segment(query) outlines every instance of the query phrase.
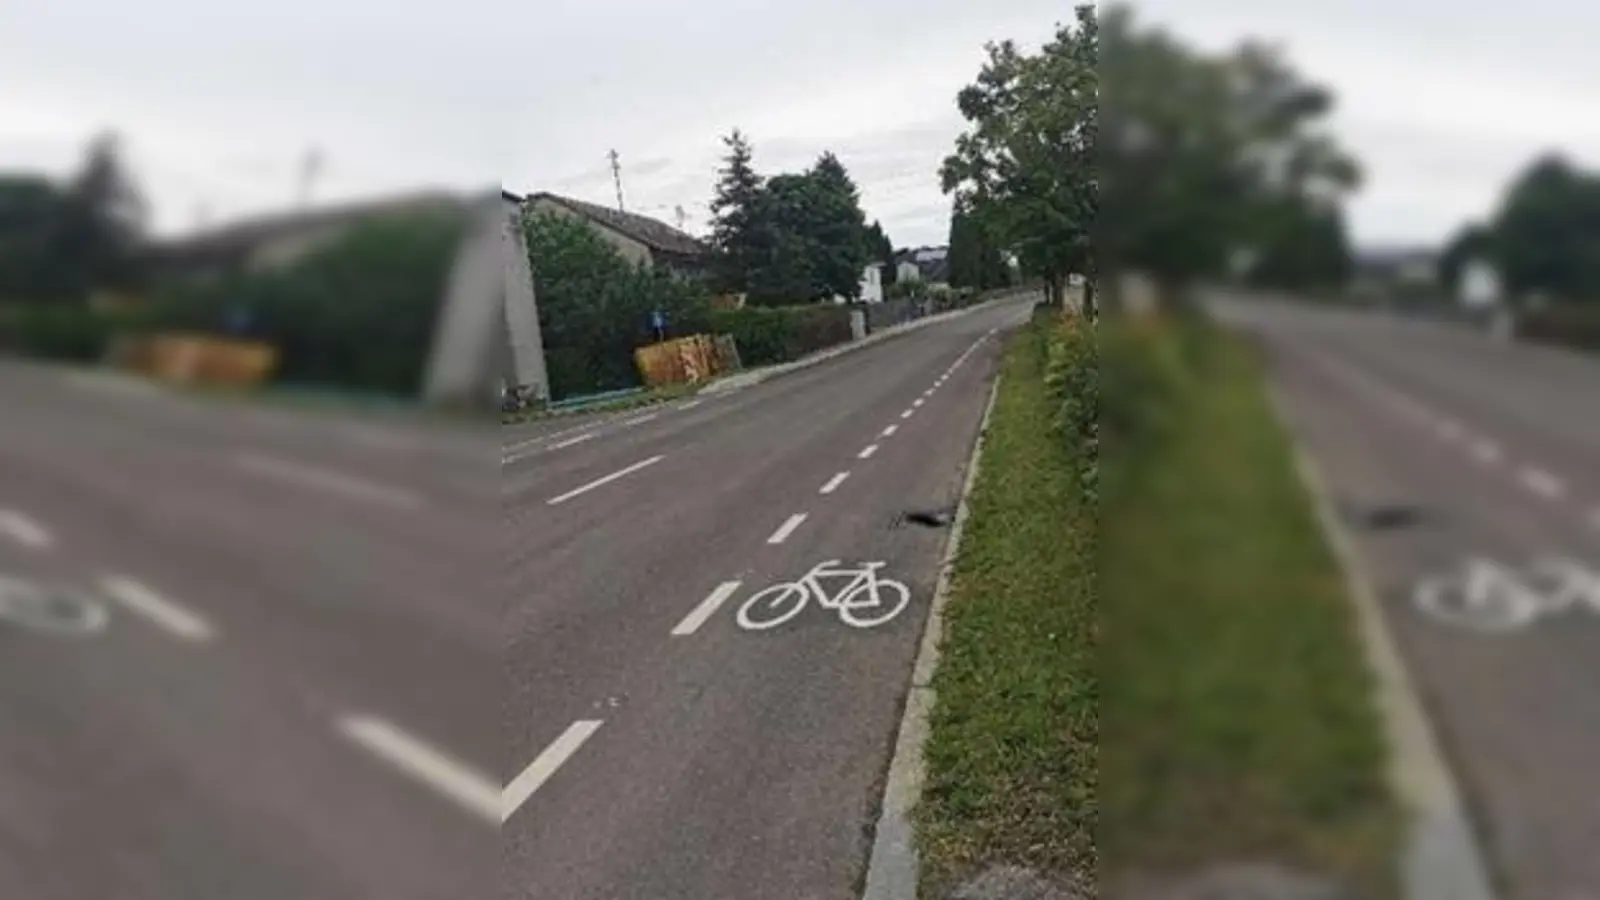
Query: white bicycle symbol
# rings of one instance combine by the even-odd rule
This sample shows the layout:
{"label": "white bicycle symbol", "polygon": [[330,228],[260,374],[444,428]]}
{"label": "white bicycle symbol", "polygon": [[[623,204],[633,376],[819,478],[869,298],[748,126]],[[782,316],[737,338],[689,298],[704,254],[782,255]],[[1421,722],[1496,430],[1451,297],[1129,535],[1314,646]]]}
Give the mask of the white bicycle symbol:
{"label": "white bicycle symbol", "polygon": [[1475,559],[1468,563],[1464,574],[1432,579],[1417,586],[1415,601],[1420,609],[1449,623],[1485,632],[1504,633],[1527,627],[1541,619],[1562,614],[1586,606],[1600,615],[1600,576],[1581,565],[1565,560],[1543,560],[1520,572],[1487,560]]}
{"label": "white bicycle symbol", "polygon": [[[882,562],[859,563],[854,568],[842,567],[838,559],[820,563],[798,581],[773,585],[751,596],[737,612],[737,622],[743,629],[755,631],[770,629],[786,623],[801,613],[813,596],[823,608],[834,609],[845,624],[858,628],[871,628],[884,624],[898,616],[909,604],[910,592],[906,584],[877,576],[886,564]],[[821,579],[850,578],[849,583],[831,596],[823,586]]]}

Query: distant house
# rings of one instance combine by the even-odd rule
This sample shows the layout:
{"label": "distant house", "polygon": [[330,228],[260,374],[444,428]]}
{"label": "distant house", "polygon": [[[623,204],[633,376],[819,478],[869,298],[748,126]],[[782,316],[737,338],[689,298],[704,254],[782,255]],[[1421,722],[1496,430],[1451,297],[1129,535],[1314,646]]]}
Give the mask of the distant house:
{"label": "distant house", "polygon": [[1422,248],[1384,248],[1357,252],[1355,260],[1354,282],[1358,291],[1364,293],[1383,293],[1394,290],[1428,290],[1439,286],[1438,272],[1439,254],[1434,250]]}
{"label": "distant house", "polygon": [[900,282],[925,282],[936,285],[948,284],[950,275],[949,247],[921,247],[897,252],[894,258],[896,269],[896,280]]}
{"label": "distant house", "polygon": [[446,191],[426,191],[253,217],[161,241],[151,250],[152,264],[162,275],[189,276],[219,275],[242,270],[257,270],[290,264],[312,251],[336,239],[358,224],[391,216],[433,210],[466,212],[474,199]]}
{"label": "distant house", "polygon": [[704,274],[710,261],[711,249],[708,244],[678,229],[652,218],[550,193],[537,193],[524,199],[524,208],[585,220],[628,260],[685,277]]}

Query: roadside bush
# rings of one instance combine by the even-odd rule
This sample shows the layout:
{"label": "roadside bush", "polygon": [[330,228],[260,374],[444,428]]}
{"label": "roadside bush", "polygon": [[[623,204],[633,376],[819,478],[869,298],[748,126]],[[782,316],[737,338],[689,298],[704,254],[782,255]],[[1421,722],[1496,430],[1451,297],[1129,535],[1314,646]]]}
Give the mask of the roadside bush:
{"label": "roadside bush", "polygon": [[651,326],[651,314],[658,310],[667,316],[666,338],[686,336],[705,330],[710,301],[699,286],[630,263],[584,222],[545,213],[529,213],[523,220],[533,274],[552,397],[557,399],[636,387],[642,382],[634,360],[634,349],[657,340]]}
{"label": "roadside bush", "polygon": [[817,351],[851,341],[850,310],[846,307],[831,305],[786,307],[747,307],[743,309],[711,311],[708,316],[708,329],[714,333],[731,335],[738,346],[741,362],[748,367],[788,362]]}
{"label": "roadside bush", "polygon": [[1093,321],[1072,317],[1058,319],[1055,325],[1047,325],[1046,366],[1046,383],[1057,406],[1057,426],[1078,466],[1084,491],[1092,498],[1098,493],[1099,422],[1100,408],[1100,369],[1096,326]]}
{"label": "roadside bush", "polygon": [[1518,326],[1519,335],[1528,340],[1572,347],[1587,350],[1600,351],[1600,304],[1585,306],[1573,305],[1552,306],[1522,314]]}

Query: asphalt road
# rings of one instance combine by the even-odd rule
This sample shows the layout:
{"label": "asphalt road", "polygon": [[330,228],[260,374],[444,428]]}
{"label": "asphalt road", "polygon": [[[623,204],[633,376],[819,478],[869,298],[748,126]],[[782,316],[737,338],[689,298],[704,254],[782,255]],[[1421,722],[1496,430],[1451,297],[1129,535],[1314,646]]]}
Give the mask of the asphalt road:
{"label": "asphalt road", "polygon": [[[553,428],[509,429],[503,443],[502,541],[512,591],[505,610],[503,735],[497,773],[507,783],[501,896],[564,900],[845,900],[858,894],[887,762],[947,532],[902,522],[904,512],[952,510],[992,381],[1000,332],[1027,318],[1031,303],[1014,301],[940,323],[741,391]],[[763,632],[743,629],[735,614],[756,591],[796,580],[828,560],[884,564],[877,577],[904,583],[911,599],[905,611],[875,628],[853,627],[813,599],[794,619]],[[822,585],[838,600],[850,578]]]}
{"label": "asphalt road", "polygon": [[62,588],[105,615],[93,632],[65,634],[43,630],[0,597],[0,897],[33,900],[247,900],[468,897],[489,894],[497,872],[502,628],[497,573],[498,438],[492,427],[464,433],[394,418],[372,421],[174,397],[116,379],[0,361],[0,577]]}
{"label": "asphalt road", "polygon": [[1322,469],[1357,534],[1361,551],[1381,591],[1387,617],[1468,799],[1491,866],[1510,900],[1595,900],[1600,894],[1600,666],[1600,360],[1553,349],[1497,342],[1461,327],[1398,320],[1383,316],[1231,302],[1218,305],[1228,317],[1258,336],[1299,437]]}

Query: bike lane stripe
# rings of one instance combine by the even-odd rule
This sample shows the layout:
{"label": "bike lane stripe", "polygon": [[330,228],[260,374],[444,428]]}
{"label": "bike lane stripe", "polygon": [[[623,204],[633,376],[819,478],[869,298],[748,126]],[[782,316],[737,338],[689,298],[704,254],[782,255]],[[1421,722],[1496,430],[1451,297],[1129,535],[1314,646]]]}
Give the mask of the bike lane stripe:
{"label": "bike lane stripe", "polygon": [[797,513],[784,522],[769,538],[767,544],[772,545],[782,544],[793,534],[808,517],[806,513]]}
{"label": "bike lane stripe", "polygon": [[627,467],[623,469],[600,478],[551,499],[547,501],[547,505],[554,506],[563,503],[632,474],[659,462],[666,457],[658,455]]}
{"label": "bike lane stripe", "polygon": [[1556,500],[1564,496],[1565,492],[1565,486],[1559,479],[1547,472],[1539,469],[1524,469],[1520,474],[1521,481],[1528,489],[1547,499]]}
{"label": "bike lane stripe", "polygon": [[722,583],[671,631],[672,636],[691,636],[708,621],[731,597],[735,595],[742,585],[742,581],[735,580]]}
{"label": "bike lane stripe", "polygon": [[502,825],[509,820],[593,735],[604,723],[598,720],[579,720],[573,724],[535,759],[521,774],[505,787],[501,794],[500,812]]}

